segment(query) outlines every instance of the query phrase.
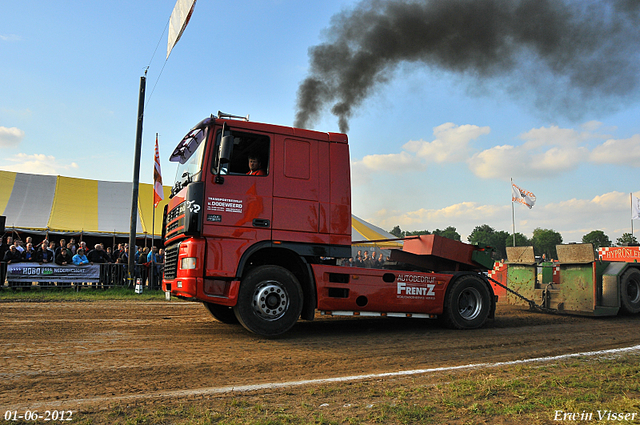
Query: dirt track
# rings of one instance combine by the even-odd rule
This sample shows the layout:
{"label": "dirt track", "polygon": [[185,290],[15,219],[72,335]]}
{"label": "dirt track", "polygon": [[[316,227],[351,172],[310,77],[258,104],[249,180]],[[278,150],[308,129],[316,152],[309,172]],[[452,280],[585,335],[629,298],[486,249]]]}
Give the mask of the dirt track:
{"label": "dirt track", "polygon": [[187,390],[336,377],[519,359],[622,347],[640,344],[640,316],[597,318],[546,315],[530,312],[520,307],[499,306],[496,316],[485,328],[473,331],[454,331],[441,328],[437,322],[413,319],[320,318],[312,322],[300,322],[281,339],[269,340],[254,336],[238,325],[224,325],[214,320],[201,304],[182,302],[138,302],[107,301],[99,302],[0,303],[0,343],[1,351],[0,410],[14,409],[75,408],[83,404],[100,404],[132,395],[165,394],[178,390]]}

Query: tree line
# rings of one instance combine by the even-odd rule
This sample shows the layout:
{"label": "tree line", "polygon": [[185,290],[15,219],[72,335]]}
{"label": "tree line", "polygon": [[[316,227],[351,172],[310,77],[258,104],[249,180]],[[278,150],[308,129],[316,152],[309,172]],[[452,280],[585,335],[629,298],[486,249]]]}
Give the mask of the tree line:
{"label": "tree line", "polygon": [[[552,229],[535,228],[531,238],[521,233],[515,233],[515,246],[533,246],[535,255],[549,259],[557,259],[556,245],[563,243],[563,239],[560,233]],[[482,244],[494,247],[496,259],[506,259],[506,247],[514,246],[514,235],[505,231],[499,231],[486,224],[474,227],[467,239],[470,244]],[[582,236],[581,243],[591,243],[595,250],[601,247],[637,245],[638,241],[632,233],[625,233],[617,239],[614,245],[608,236],[601,230],[594,230]],[[396,226],[389,232],[399,238],[403,237],[432,234],[449,238],[454,240],[461,241],[461,237],[454,226],[450,226],[443,230],[437,229],[433,231],[424,230],[418,231],[402,231],[400,226]]]}

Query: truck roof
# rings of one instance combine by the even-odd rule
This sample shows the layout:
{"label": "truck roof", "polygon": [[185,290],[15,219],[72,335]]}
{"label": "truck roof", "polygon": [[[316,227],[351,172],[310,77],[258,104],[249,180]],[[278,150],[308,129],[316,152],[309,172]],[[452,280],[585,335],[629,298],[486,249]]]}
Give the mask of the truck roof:
{"label": "truck roof", "polygon": [[329,142],[349,144],[347,135],[343,133],[323,132],[285,126],[234,119],[224,119],[216,118],[215,122],[219,124],[226,122],[230,126],[234,128],[243,128],[249,130],[269,132],[305,138],[320,140],[325,140]]}

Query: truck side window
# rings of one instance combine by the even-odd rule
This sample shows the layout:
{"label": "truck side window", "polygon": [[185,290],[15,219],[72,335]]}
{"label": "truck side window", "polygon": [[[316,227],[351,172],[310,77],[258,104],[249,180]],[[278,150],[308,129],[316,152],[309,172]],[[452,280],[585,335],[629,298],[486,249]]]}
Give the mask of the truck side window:
{"label": "truck side window", "polygon": [[[265,135],[231,131],[231,134],[234,138],[233,149],[230,162],[223,172],[223,174],[232,175],[243,175],[266,176],[269,172],[269,163],[270,141],[269,137]],[[219,146],[221,135],[218,131],[215,147]],[[214,171],[217,164],[213,164]]]}

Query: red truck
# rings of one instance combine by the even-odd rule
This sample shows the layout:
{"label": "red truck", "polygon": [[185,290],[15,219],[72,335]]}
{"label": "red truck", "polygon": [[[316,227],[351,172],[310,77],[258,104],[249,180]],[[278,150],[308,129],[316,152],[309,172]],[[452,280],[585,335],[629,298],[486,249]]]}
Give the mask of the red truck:
{"label": "red truck", "polygon": [[431,235],[405,240],[403,250],[393,250],[387,268],[377,269],[337,266],[337,260],[351,257],[351,199],[349,147],[346,135],[252,122],[218,112],[196,125],[175,148],[170,159],[179,163],[176,181],[163,217],[163,237],[165,248],[163,288],[170,296],[201,302],[215,318],[224,323],[240,323],[250,331],[263,336],[276,336],[287,331],[300,319],[313,320],[316,314],[429,318],[440,318],[450,327],[464,329],[480,328],[495,312],[495,297],[491,286],[482,272],[493,266],[489,250]]}

